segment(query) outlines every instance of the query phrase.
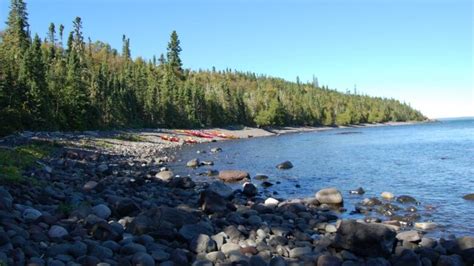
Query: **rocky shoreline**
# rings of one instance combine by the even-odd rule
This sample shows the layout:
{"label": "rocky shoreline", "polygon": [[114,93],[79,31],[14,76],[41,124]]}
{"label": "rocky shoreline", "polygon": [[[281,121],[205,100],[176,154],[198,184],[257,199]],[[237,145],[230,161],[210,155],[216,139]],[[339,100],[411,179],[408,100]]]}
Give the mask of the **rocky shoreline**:
{"label": "rocky shoreline", "polygon": [[[4,139],[1,144],[9,149],[35,141],[49,141],[57,146],[53,153],[24,170],[25,182],[3,183],[0,189],[0,261],[8,265],[276,265],[474,265],[474,237],[464,237],[445,239],[434,239],[424,236],[421,230],[401,230],[401,224],[339,219],[338,212],[343,199],[339,191],[333,187],[316,192],[313,198],[287,200],[263,196],[251,182],[260,178],[251,177],[244,171],[222,171],[216,174],[216,180],[205,183],[196,183],[189,177],[175,176],[167,163],[174,154],[170,150],[180,145],[157,141],[154,131],[140,134],[140,139],[119,139],[93,132],[81,134],[46,133],[29,133]],[[233,191],[224,181],[243,182],[242,189]],[[194,167],[207,162],[193,161],[188,166]],[[366,206],[379,206],[375,199]],[[291,163],[285,162],[278,167],[291,167]],[[226,152],[216,149],[207,152]],[[388,194],[381,195],[386,199],[392,195]],[[412,200],[406,197],[401,200]]]}

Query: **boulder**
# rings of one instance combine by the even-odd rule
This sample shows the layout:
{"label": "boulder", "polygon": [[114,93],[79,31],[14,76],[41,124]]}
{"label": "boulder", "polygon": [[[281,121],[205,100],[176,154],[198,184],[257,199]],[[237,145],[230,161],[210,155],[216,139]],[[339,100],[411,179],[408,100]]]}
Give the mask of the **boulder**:
{"label": "boulder", "polygon": [[387,200],[391,200],[395,197],[393,193],[389,192],[382,192],[381,195],[382,198]]}
{"label": "boulder", "polygon": [[289,169],[293,168],[293,164],[289,161],[285,161],[281,163],[276,166],[276,168],[281,169]]}
{"label": "boulder", "polygon": [[353,190],[348,191],[350,192],[350,194],[362,195],[365,194],[365,190],[361,187],[358,188]]}
{"label": "boulder", "polygon": [[437,227],[437,224],[433,222],[419,222],[415,223],[415,228],[421,229],[424,230],[429,230],[433,229]]}
{"label": "boulder", "polygon": [[421,235],[418,231],[414,230],[410,230],[412,231],[407,231],[401,232],[396,235],[396,238],[399,240],[410,242],[416,242],[421,241]]}
{"label": "boulder", "polygon": [[187,162],[186,165],[188,167],[195,168],[200,166],[200,162],[199,159],[195,158],[196,159],[193,159]]}
{"label": "boulder", "polygon": [[264,203],[265,206],[270,207],[274,207],[278,205],[279,203],[280,202],[276,199],[269,197],[271,198],[267,198]]}
{"label": "boulder", "polygon": [[90,181],[86,182],[83,186],[83,190],[87,192],[94,190],[98,185],[98,182],[94,181]]}
{"label": "boulder", "polygon": [[53,239],[59,238],[58,239],[65,237],[69,234],[67,230],[64,227],[56,225],[54,225],[49,229],[48,234],[48,236]]}
{"label": "boulder", "polygon": [[321,190],[320,190],[316,193],[315,198],[322,204],[342,204],[343,200],[341,192],[335,188],[326,188]]}
{"label": "boulder", "polygon": [[135,253],[132,258],[132,263],[133,265],[146,266],[153,266],[155,265],[155,261],[152,256],[151,256],[144,252],[137,252],[139,253]]}
{"label": "boulder", "polygon": [[199,236],[200,235],[211,235],[212,233],[212,228],[210,228],[210,226],[203,224],[199,223],[197,224],[187,224],[181,227],[179,231],[179,235],[185,239],[189,241]]}
{"label": "boulder", "polygon": [[35,209],[31,208],[28,208],[24,210],[22,214],[23,219],[28,222],[32,222],[36,220],[40,217],[41,217],[42,213],[39,211]]}
{"label": "boulder", "polygon": [[220,196],[224,198],[229,198],[233,195],[234,191],[228,186],[222,182],[218,181],[213,181],[215,182],[210,183],[207,189],[208,190],[218,194]]}
{"label": "boulder", "polygon": [[93,214],[94,214],[98,217],[99,217],[103,219],[107,219],[109,218],[111,214],[111,210],[110,209],[107,205],[103,204],[99,204],[91,208]]}
{"label": "boulder", "polygon": [[257,190],[256,186],[249,182],[247,182],[243,184],[243,194],[249,197],[253,197],[257,195],[258,193],[258,188]]}
{"label": "boulder", "polygon": [[237,170],[224,170],[220,171],[218,176],[220,180],[224,181],[225,182],[236,182],[240,181],[244,179],[249,179],[249,177],[250,177],[248,172]]}
{"label": "boulder", "polygon": [[174,173],[171,171],[160,171],[162,172],[158,172],[155,176],[157,178],[161,180],[166,182],[167,181],[171,180],[174,176]]}
{"label": "boulder", "polygon": [[414,204],[418,203],[416,199],[413,197],[406,195],[400,195],[402,196],[398,196],[396,200],[401,203],[410,203]]}
{"label": "boulder", "polygon": [[342,260],[339,258],[335,256],[325,254],[318,257],[317,262],[317,266],[338,266],[342,265]]}
{"label": "boulder", "polygon": [[193,224],[197,223],[198,219],[194,214],[177,208],[173,208],[165,206],[160,206],[149,209],[141,213],[136,217],[133,220],[127,227],[127,229],[130,233],[138,235],[145,234],[160,236],[164,238],[173,238],[176,236],[173,232],[176,228],[180,228],[186,224]]}
{"label": "boulder", "polygon": [[206,190],[202,192],[201,191],[199,202],[199,204],[204,212],[209,214],[216,213],[221,213],[227,211],[228,207],[228,203],[226,199],[215,192],[214,192],[210,190]]}
{"label": "boulder", "polygon": [[295,247],[289,251],[289,257],[292,258],[298,258],[311,253],[312,251],[313,250],[309,247]]}
{"label": "boulder", "polygon": [[218,147],[211,148],[211,153],[217,153],[222,152],[222,148]]}
{"label": "boulder", "polygon": [[396,242],[396,232],[381,224],[371,224],[361,223],[354,220],[344,220],[339,223],[335,239],[334,246],[340,248],[346,249],[359,256],[378,257],[389,257],[393,249]]}
{"label": "boulder", "polygon": [[267,175],[259,174],[254,177],[255,180],[264,181],[269,179],[269,177]]}

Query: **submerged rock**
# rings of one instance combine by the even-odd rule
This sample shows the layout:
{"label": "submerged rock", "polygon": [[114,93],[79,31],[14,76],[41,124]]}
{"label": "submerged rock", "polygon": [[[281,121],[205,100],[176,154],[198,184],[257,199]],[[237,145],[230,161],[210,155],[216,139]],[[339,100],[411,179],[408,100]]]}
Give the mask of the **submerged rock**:
{"label": "submerged rock", "polygon": [[397,198],[396,200],[401,203],[418,203],[416,199],[413,197],[406,195],[402,195],[398,197]]}
{"label": "submerged rock", "polygon": [[419,229],[425,230],[429,230],[433,229],[437,227],[437,224],[432,222],[417,222],[416,224],[415,222],[415,227]]}
{"label": "submerged rock", "polygon": [[317,200],[322,204],[342,204],[343,200],[341,192],[335,188],[326,188],[318,191],[315,196],[316,200]]}
{"label": "submerged rock", "polygon": [[469,193],[471,194],[468,194],[464,196],[463,195],[463,199],[467,200],[471,200],[474,201],[474,193]]}
{"label": "submerged rock", "polygon": [[281,169],[289,169],[293,168],[293,164],[289,161],[285,161],[281,163],[276,166],[276,168]]}
{"label": "submerged rock", "polygon": [[361,195],[365,194],[365,190],[361,187],[358,188],[354,190],[350,190],[350,193],[353,194]]}

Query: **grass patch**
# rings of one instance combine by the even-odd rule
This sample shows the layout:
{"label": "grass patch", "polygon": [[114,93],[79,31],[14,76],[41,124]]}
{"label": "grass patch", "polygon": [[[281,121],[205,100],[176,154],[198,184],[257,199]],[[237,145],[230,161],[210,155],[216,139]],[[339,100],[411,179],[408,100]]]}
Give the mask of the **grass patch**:
{"label": "grass patch", "polygon": [[120,140],[135,142],[145,142],[146,140],[145,138],[135,134],[121,134],[116,136],[113,138]]}
{"label": "grass patch", "polygon": [[57,147],[57,145],[53,143],[38,142],[20,146],[11,149],[5,148],[0,148],[0,182],[12,183],[24,181],[24,178],[22,175],[23,171],[31,167],[33,167],[36,162],[37,161],[46,157],[52,153]]}

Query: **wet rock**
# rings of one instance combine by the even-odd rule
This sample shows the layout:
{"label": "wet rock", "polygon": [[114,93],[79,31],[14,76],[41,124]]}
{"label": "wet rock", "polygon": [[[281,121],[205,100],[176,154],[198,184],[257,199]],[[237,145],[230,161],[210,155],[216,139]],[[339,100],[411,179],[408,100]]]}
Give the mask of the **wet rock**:
{"label": "wet rock", "polygon": [[201,165],[205,165],[210,166],[214,165],[214,162],[209,160],[205,160],[207,161],[201,161]]}
{"label": "wet rock", "polygon": [[215,181],[211,183],[210,183],[207,189],[208,190],[218,194],[220,196],[224,198],[230,198],[233,194],[234,192],[230,187],[223,183],[219,181]]}
{"label": "wet rock", "polygon": [[138,252],[137,254],[136,252],[132,258],[132,264],[138,266],[153,266],[155,265],[155,261],[152,256],[151,256],[144,252]]}
{"label": "wet rock", "polygon": [[413,197],[406,195],[400,195],[402,196],[398,196],[396,200],[401,203],[405,203],[403,204],[409,203],[416,204],[417,202],[417,200]]}
{"label": "wet rock", "polygon": [[293,168],[293,164],[289,161],[285,161],[281,163],[276,166],[276,168],[281,169],[289,169]]}
{"label": "wet rock", "polygon": [[257,195],[258,194],[258,190],[257,190],[256,186],[249,182],[247,182],[243,184],[243,194],[249,197],[252,197]]}
{"label": "wet rock", "polygon": [[104,173],[108,171],[109,170],[109,166],[108,168],[107,164],[100,164],[96,169],[96,171],[100,173]]}
{"label": "wet rock", "polygon": [[394,194],[390,192],[382,192],[381,195],[382,198],[387,200],[391,200],[395,198]]}
{"label": "wet rock", "polygon": [[48,236],[53,239],[59,239],[65,237],[69,234],[67,230],[64,227],[56,225],[54,225],[49,229],[48,234]]}
{"label": "wet rock", "polygon": [[372,224],[360,223],[353,220],[347,220],[339,223],[338,229],[336,233],[334,246],[348,250],[359,256],[363,256],[378,257],[378,256],[389,257],[396,241],[396,233],[385,226],[380,224]]}
{"label": "wet rock", "polygon": [[415,223],[415,228],[421,229],[424,230],[431,230],[436,228],[437,226],[437,224],[432,222],[419,222]]}
{"label": "wet rock", "polygon": [[109,218],[111,214],[111,210],[110,209],[107,205],[103,204],[99,204],[91,208],[92,213],[99,217],[103,219],[107,219]]}
{"label": "wet rock", "polygon": [[421,235],[418,231],[412,230],[411,231],[407,231],[401,232],[396,235],[396,238],[399,240],[411,242],[416,242],[421,240]]}
{"label": "wet rock", "polygon": [[265,181],[261,183],[261,185],[263,188],[267,188],[273,186],[273,183],[266,181]]}
{"label": "wet rock", "polygon": [[42,216],[42,213],[39,211],[35,209],[31,208],[28,208],[23,211],[22,216],[25,221],[30,222],[36,221],[38,218]]}
{"label": "wet rock", "polygon": [[162,172],[158,172],[155,176],[157,178],[161,180],[166,182],[170,180],[174,177],[174,173],[171,171],[160,171]]}
{"label": "wet rock", "polygon": [[195,158],[196,159],[193,159],[187,162],[186,165],[188,167],[192,168],[196,168],[200,166],[200,162],[199,159]]}
{"label": "wet rock", "polygon": [[219,179],[225,182],[236,182],[240,181],[244,179],[249,179],[249,175],[248,172],[237,170],[223,170],[219,172]]}
{"label": "wet rock", "polygon": [[317,266],[341,266],[342,264],[342,263],[341,259],[335,256],[329,255],[321,255],[320,257],[319,255],[317,262]]}
{"label": "wet rock", "polygon": [[365,194],[365,190],[361,187],[358,188],[354,190],[350,190],[351,195],[352,194],[361,195]]}
{"label": "wet rock", "polygon": [[468,200],[474,201],[474,193],[469,193],[471,194],[467,194],[463,196],[463,199]]}
{"label": "wet rock", "polygon": [[383,203],[380,200],[374,197],[372,198],[366,198],[362,201],[362,205],[371,207],[374,206],[380,205]]}
{"label": "wet rock", "polygon": [[249,262],[250,266],[266,266],[267,264],[265,260],[260,256],[256,255],[258,256],[251,256]]}
{"label": "wet rock", "polygon": [[222,148],[218,147],[211,148],[211,153],[217,153],[222,152]]}
{"label": "wet rock", "polygon": [[189,265],[188,256],[189,251],[182,249],[175,249],[171,254],[171,258],[175,265]]}
{"label": "wet rock", "polygon": [[269,179],[270,178],[266,175],[258,174],[260,175],[257,175],[253,178],[256,180],[260,181],[264,181]]}
{"label": "wet rock", "polygon": [[457,239],[456,238],[456,242],[458,246],[461,251],[474,248],[474,237],[466,236],[465,237],[461,237]]}
{"label": "wet rock", "polygon": [[317,200],[322,204],[342,204],[343,200],[341,192],[339,191],[335,188],[326,188],[318,191],[315,196],[316,200]]}

